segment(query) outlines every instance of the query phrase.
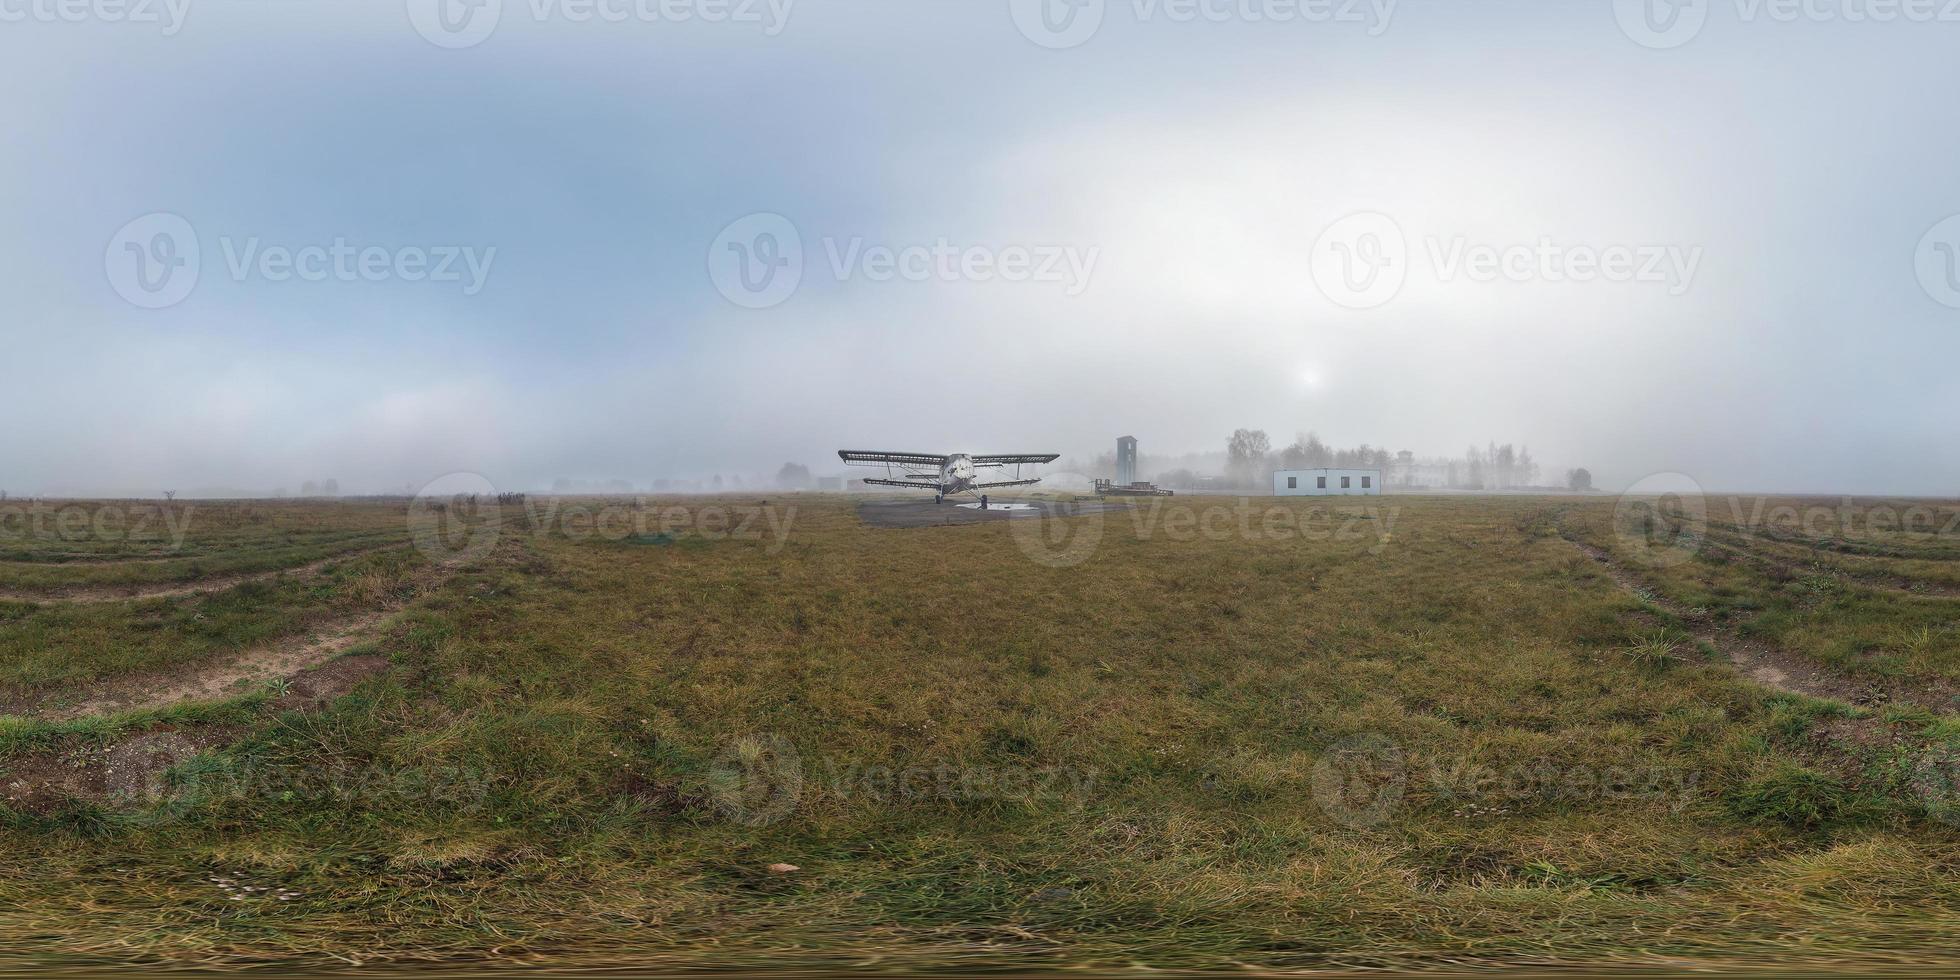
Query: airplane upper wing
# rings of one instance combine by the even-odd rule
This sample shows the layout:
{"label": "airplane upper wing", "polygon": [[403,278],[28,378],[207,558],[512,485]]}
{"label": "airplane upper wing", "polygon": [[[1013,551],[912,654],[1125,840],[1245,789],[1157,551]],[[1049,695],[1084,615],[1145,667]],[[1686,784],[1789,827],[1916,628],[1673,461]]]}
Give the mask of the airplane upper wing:
{"label": "airplane upper wing", "polygon": [[866,451],[843,450],[838,453],[841,460],[850,465],[893,465],[907,467],[917,467],[930,466],[935,468],[943,466],[949,459],[947,455],[898,452]]}
{"label": "airplane upper wing", "polygon": [[982,455],[970,457],[976,465],[1001,464],[1031,464],[1050,463],[1059,458],[1059,454],[1008,454],[1004,455]]}

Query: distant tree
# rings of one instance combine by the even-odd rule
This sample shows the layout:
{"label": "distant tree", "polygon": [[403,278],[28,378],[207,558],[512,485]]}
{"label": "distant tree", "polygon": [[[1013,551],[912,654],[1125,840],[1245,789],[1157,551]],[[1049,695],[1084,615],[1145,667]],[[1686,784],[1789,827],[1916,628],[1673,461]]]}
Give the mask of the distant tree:
{"label": "distant tree", "polygon": [[1271,449],[1269,436],[1262,430],[1237,429],[1228,441],[1227,454],[1228,471],[1241,488],[1252,488],[1265,470],[1266,458]]}
{"label": "distant tree", "polygon": [[322,485],[322,495],[330,497],[337,497],[340,491],[337,479],[329,478],[324,481]]}
{"label": "distant tree", "polygon": [[318,484],[314,481],[309,480],[303,482],[301,490],[301,495],[305,497],[313,497],[318,495]]}
{"label": "distant tree", "polygon": [[1198,485],[1198,477],[1192,470],[1185,468],[1177,468],[1162,473],[1158,478],[1161,485],[1170,489],[1186,490],[1194,488]]}
{"label": "distant tree", "polygon": [[1520,447],[1515,464],[1515,476],[1518,486],[1531,486],[1535,485],[1539,475],[1540,467],[1533,459],[1529,451],[1528,446]]}
{"label": "distant tree", "polygon": [[173,490],[166,490],[163,491],[166,501],[174,501],[177,491]]}
{"label": "distant tree", "polygon": [[1516,452],[1514,447],[1509,443],[1497,448],[1491,454],[1494,481],[1499,488],[1508,488],[1516,485]]}
{"label": "distant tree", "polygon": [[1309,468],[1307,449],[1305,445],[1305,437],[1296,437],[1295,442],[1281,450],[1278,455],[1278,462],[1279,468],[1289,470]]}
{"label": "distant tree", "polygon": [[777,474],[777,484],[784,489],[807,489],[811,484],[811,473],[807,466],[796,463],[785,463]]}
{"label": "distant tree", "polygon": [[1567,481],[1569,489],[1576,491],[1590,491],[1594,489],[1592,474],[1584,466],[1567,472]]}

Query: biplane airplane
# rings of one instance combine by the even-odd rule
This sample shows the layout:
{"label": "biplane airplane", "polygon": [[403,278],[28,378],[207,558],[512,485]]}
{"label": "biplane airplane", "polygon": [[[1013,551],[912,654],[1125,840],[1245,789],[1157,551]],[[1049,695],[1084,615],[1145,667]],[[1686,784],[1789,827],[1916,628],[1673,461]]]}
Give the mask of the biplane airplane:
{"label": "biplane airplane", "polygon": [[[1059,454],[1012,454],[1004,455],[932,454],[839,450],[840,459],[848,465],[886,467],[888,479],[865,478],[865,484],[927,490],[935,492],[935,503],[941,503],[949,496],[962,493],[975,494],[994,488],[1032,485],[1040,482],[1039,477],[1020,479],[1020,467],[1049,463],[1059,458]],[[982,482],[977,475],[981,469],[1000,469],[1014,466],[1014,479]]]}

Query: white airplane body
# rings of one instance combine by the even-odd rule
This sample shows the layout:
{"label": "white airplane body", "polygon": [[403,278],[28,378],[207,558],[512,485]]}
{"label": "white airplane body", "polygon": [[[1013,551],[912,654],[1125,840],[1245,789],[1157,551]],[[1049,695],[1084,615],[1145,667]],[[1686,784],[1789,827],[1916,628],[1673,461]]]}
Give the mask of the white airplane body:
{"label": "white airplane body", "polygon": [[[1003,455],[935,454],[843,450],[838,454],[847,465],[885,467],[890,477],[883,479],[864,479],[867,484],[935,491],[938,502],[950,495],[962,493],[976,494],[991,488],[1032,485],[1039,482],[1039,478],[1018,479],[1020,466],[1054,462],[1060,454],[1013,454]],[[1008,466],[1016,467],[1016,479],[982,482],[977,473],[983,469],[1003,468]]]}

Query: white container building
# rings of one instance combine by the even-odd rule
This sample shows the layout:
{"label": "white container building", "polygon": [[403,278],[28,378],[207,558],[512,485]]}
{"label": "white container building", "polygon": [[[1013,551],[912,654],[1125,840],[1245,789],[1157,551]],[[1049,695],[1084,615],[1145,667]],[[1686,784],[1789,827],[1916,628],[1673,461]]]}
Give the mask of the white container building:
{"label": "white container building", "polygon": [[1378,495],[1382,492],[1382,472],[1376,469],[1322,469],[1276,470],[1273,475],[1273,492],[1277,496]]}

